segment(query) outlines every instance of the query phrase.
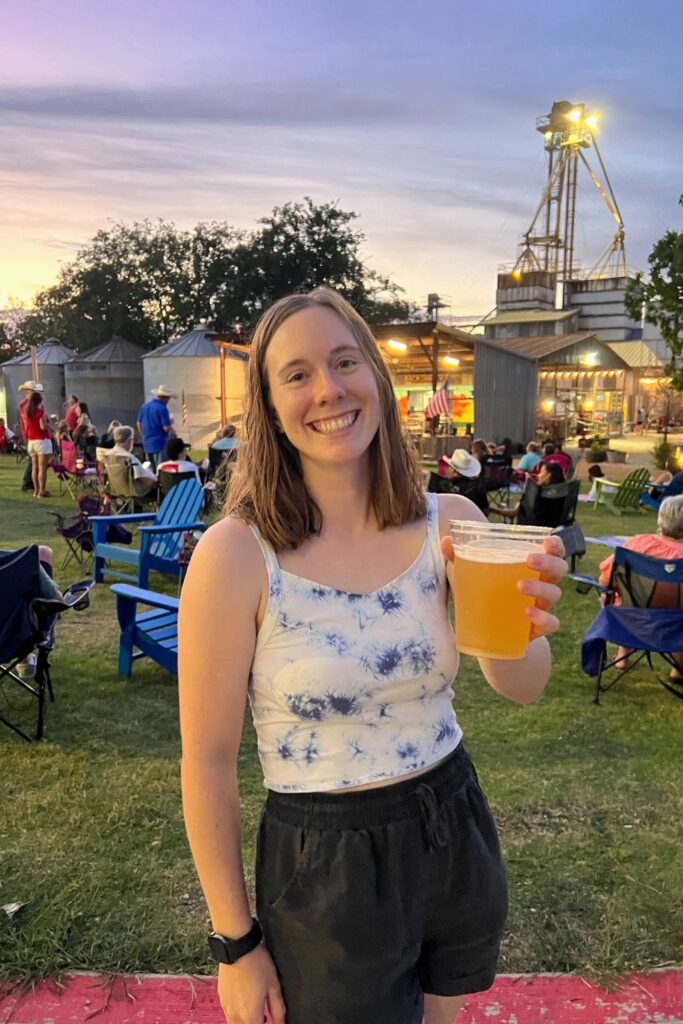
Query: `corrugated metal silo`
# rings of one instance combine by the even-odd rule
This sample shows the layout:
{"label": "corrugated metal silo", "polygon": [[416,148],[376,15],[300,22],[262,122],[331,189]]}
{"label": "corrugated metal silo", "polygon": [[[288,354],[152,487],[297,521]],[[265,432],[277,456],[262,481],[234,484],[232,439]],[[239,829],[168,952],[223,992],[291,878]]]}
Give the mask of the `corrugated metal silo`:
{"label": "corrugated metal silo", "polygon": [[[176,396],[169,401],[169,409],[177,433],[195,447],[206,447],[212,440],[221,423],[220,397],[221,393],[219,350],[211,340],[213,334],[204,327],[198,327],[180,338],[143,355],[145,402],[151,397],[151,392],[162,384],[168,386]],[[246,356],[231,352],[226,354],[226,409],[228,420],[241,415],[245,380]],[[188,424],[183,423],[182,409],[183,399],[187,408]]]}
{"label": "corrugated metal silo", "polygon": [[[65,403],[64,365],[68,359],[74,355],[74,351],[63,345],[55,338],[49,338],[37,350],[37,359],[39,371],[39,377],[44,389],[44,405],[47,412],[62,417]],[[16,424],[18,417],[17,409],[22,397],[18,390],[20,384],[34,376],[30,351],[3,364],[2,373],[5,384],[5,395],[7,411],[7,422],[11,425]]]}
{"label": "corrugated metal silo", "polygon": [[144,400],[142,356],[145,350],[122,338],[114,336],[107,342],[89,351],[77,354],[64,365],[66,395],[73,394],[87,403],[91,417],[100,432],[104,431],[111,420],[118,419],[121,423],[134,426],[140,406]]}

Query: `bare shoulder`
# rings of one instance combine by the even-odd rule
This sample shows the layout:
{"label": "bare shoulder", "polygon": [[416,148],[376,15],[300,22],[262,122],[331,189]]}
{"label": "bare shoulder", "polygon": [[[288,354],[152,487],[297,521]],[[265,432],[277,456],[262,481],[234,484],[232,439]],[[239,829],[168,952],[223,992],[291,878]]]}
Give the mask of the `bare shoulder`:
{"label": "bare shoulder", "polygon": [[267,583],[267,572],[262,552],[256,537],[244,521],[228,516],[213,525],[204,533],[194,552],[188,569],[187,582],[192,589],[201,577],[205,589],[210,590],[219,585],[222,593],[234,591],[239,594],[242,601],[252,598],[258,603],[261,594]]}
{"label": "bare shoulder", "polygon": [[481,510],[469,499],[459,494],[437,494],[439,518],[439,532],[442,537],[448,534],[450,520],[460,520],[486,522],[486,518]]}

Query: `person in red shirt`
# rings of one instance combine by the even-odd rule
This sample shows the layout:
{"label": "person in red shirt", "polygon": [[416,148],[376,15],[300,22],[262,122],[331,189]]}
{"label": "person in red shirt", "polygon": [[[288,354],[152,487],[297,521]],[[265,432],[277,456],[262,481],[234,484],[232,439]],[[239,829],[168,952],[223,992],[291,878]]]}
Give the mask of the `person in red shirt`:
{"label": "person in red shirt", "polygon": [[52,437],[48,424],[48,418],[43,405],[43,397],[41,392],[35,390],[30,397],[24,413],[29,455],[31,459],[34,496],[42,499],[51,496],[45,487],[48,466],[53,452],[52,443]]}
{"label": "person in red shirt", "polygon": [[[20,385],[18,390],[24,393],[25,397],[21,401],[18,406],[18,427],[19,435],[23,441],[27,441],[25,417],[25,413],[31,393],[38,391],[43,392],[43,385],[33,380],[28,380]],[[33,491],[32,470],[32,465],[30,456],[26,464],[20,489],[24,492]]]}
{"label": "person in red shirt", "polygon": [[69,431],[73,436],[79,421],[80,416],[79,401],[76,395],[72,394],[68,396],[65,414],[65,419],[69,427]]}

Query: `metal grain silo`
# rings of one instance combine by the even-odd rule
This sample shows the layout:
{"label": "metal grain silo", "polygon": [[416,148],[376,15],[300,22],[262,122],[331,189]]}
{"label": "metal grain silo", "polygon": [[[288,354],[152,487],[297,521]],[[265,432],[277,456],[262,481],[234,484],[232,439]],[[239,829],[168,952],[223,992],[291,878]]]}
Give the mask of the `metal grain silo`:
{"label": "metal grain silo", "polygon": [[135,425],[138,412],[144,398],[142,357],[145,350],[122,338],[114,336],[102,345],[83,353],[78,353],[64,365],[66,395],[73,394],[87,403],[91,417],[99,432],[104,431],[112,419],[118,419],[122,424]]}
{"label": "metal grain silo", "polygon": [[[48,414],[55,414],[62,419],[65,402],[64,365],[68,359],[74,355],[74,351],[63,345],[55,338],[49,338],[37,350],[38,378],[44,389],[44,405]],[[22,397],[18,390],[20,384],[29,379],[33,379],[32,354],[28,351],[22,355],[10,360],[2,365],[2,374],[4,379],[7,422],[12,426],[18,419],[17,406]]]}
{"label": "metal grain silo", "polygon": [[[194,446],[202,448],[208,446],[221,424],[221,405],[220,358],[218,349],[211,339],[219,336],[203,327],[197,327],[180,338],[143,355],[145,402],[151,397],[151,392],[162,384],[170,388],[176,396],[169,401],[169,409],[177,433]],[[246,363],[246,356],[232,352],[226,355],[226,409],[228,420],[241,416]],[[187,421],[183,421],[183,401],[187,410]]]}

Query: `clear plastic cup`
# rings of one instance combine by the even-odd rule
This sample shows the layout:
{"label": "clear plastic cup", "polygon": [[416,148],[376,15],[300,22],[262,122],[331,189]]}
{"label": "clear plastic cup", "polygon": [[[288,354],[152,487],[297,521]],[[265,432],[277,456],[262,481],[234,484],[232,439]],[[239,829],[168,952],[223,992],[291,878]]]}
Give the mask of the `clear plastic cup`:
{"label": "clear plastic cup", "polygon": [[524,579],[539,579],[540,573],[526,566],[527,555],[543,550],[543,540],[552,534],[552,528],[461,521],[452,520],[449,525],[454,547],[453,580],[456,646],[460,652],[484,658],[514,660],[524,658],[530,637],[531,623],[524,611],[534,605],[534,599],[517,591],[517,582]]}

